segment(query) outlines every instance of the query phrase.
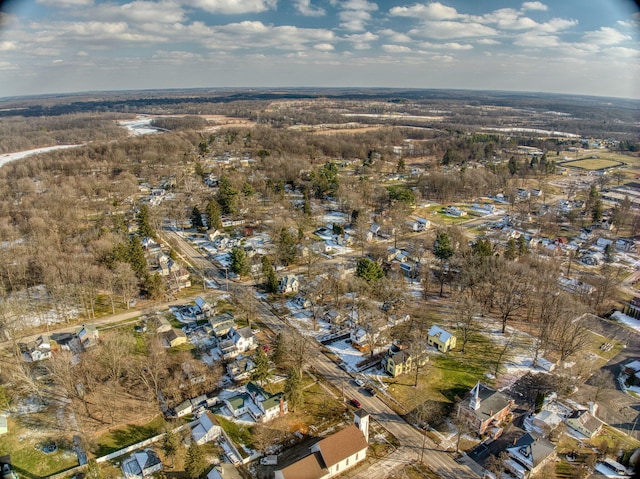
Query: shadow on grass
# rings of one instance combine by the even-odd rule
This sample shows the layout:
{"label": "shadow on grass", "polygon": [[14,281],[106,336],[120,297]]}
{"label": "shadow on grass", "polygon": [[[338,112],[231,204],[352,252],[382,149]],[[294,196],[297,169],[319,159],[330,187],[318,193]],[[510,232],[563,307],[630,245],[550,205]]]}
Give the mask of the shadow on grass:
{"label": "shadow on grass", "polygon": [[108,444],[106,443],[99,444],[95,453],[98,457],[106,455],[141,441],[159,434],[158,428],[147,425],[133,425],[129,424],[123,428],[112,431],[109,433]]}

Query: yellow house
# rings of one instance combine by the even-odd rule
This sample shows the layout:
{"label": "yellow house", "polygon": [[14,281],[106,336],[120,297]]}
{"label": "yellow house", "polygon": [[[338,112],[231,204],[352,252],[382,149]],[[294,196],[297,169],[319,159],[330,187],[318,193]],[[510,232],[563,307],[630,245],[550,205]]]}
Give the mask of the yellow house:
{"label": "yellow house", "polygon": [[167,347],[175,347],[187,343],[187,337],[185,333],[181,330],[174,328],[162,334],[162,340],[166,343]]}
{"label": "yellow house", "polygon": [[435,325],[429,329],[427,341],[429,345],[434,346],[441,352],[446,352],[456,347],[456,338],[454,335]]}
{"label": "yellow house", "polygon": [[416,362],[419,367],[424,366],[428,361],[428,356],[423,355],[417,359],[417,360],[406,351],[396,346],[392,346],[383,359],[383,367],[385,371],[393,377],[395,377],[407,373],[416,367]]}

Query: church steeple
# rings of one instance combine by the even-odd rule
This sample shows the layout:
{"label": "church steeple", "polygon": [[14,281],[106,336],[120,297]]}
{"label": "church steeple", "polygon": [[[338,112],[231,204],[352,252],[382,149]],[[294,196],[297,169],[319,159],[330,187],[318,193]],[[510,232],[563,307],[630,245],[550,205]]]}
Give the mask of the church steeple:
{"label": "church steeple", "polygon": [[475,387],[471,390],[470,407],[470,408],[474,410],[478,410],[480,406],[480,399],[479,395],[480,387],[480,383],[479,380]]}

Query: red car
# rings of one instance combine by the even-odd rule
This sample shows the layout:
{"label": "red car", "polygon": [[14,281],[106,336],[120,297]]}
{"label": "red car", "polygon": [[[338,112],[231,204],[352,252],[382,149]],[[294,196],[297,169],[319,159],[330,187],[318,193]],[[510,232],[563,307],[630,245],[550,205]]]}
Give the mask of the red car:
{"label": "red car", "polygon": [[353,398],[350,401],[353,406],[357,408],[360,408],[361,406],[361,404],[357,399]]}

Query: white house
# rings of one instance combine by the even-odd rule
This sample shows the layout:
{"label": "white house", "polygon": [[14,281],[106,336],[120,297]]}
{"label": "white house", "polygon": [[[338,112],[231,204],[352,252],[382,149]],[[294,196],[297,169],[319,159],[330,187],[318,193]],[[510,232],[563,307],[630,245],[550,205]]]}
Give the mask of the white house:
{"label": "white house", "polygon": [[192,437],[195,442],[200,445],[211,441],[218,438],[221,434],[221,427],[214,424],[214,419],[210,412],[206,411],[199,419],[197,424],[192,427]]}
{"label": "white house", "polygon": [[368,446],[368,438],[369,416],[364,410],[358,409],[354,414],[354,424],[321,440],[310,447],[310,454],[279,470],[275,471],[274,479],[328,479],[338,475],[358,464],[365,459]]}
{"label": "white house", "polygon": [[144,449],[146,450],[136,452],[124,461],[123,462],[121,468],[126,479],[141,479],[147,477],[151,477],[154,473],[162,470],[162,462],[155,452],[151,449]]}
{"label": "white house", "polygon": [[278,292],[282,294],[293,293],[297,293],[300,285],[297,276],[290,274],[286,275],[279,280],[278,287]]}

